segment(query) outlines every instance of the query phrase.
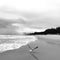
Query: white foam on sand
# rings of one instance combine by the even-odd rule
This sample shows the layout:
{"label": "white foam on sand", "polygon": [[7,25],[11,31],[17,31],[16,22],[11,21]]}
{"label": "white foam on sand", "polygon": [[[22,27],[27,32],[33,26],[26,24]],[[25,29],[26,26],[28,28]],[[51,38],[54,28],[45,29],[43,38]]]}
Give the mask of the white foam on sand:
{"label": "white foam on sand", "polygon": [[[3,43],[3,42],[0,44],[0,54],[1,52],[8,51],[8,50],[14,50],[14,49],[17,49],[30,43],[36,41],[37,40],[36,37],[33,36],[12,36],[13,38],[9,37],[10,40],[9,42],[5,42]],[[11,43],[10,41],[12,41]],[[15,38],[14,37],[15,37]],[[12,40],[11,40],[12,39]]]}

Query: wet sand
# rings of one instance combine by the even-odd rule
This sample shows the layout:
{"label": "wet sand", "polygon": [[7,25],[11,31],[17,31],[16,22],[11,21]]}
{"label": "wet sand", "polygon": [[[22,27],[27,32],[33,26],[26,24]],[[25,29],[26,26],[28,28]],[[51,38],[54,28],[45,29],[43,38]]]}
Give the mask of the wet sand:
{"label": "wet sand", "polygon": [[[53,39],[53,37],[50,39],[50,38],[46,38],[41,36],[41,35],[36,42],[30,44],[30,45],[32,48],[38,45],[39,48],[34,51],[40,52],[35,54],[39,60],[60,60],[60,40],[59,39],[58,40],[55,38],[56,40]],[[28,46],[24,46],[19,49],[5,52],[7,52],[0,53],[0,58],[1,60],[35,60],[35,58],[29,54],[29,49]],[[57,41],[56,41],[57,40]]]}

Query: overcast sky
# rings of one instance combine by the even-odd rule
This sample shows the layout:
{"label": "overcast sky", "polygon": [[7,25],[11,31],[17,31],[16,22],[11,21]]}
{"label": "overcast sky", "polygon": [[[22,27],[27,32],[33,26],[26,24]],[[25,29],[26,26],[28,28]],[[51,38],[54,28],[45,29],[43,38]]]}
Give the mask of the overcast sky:
{"label": "overcast sky", "polygon": [[[11,8],[14,12],[14,10],[17,11],[21,11],[30,12],[34,12],[37,13],[35,12],[42,14],[40,13],[46,14],[50,17],[54,17],[52,16],[56,17],[60,17],[60,0],[0,0],[0,10],[6,10],[11,11]],[[7,8],[8,8],[8,9],[7,10]]]}
{"label": "overcast sky", "polygon": [[[45,23],[49,24],[49,25],[56,25],[56,24],[60,26],[60,0],[0,0],[0,17],[3,17],[4,16],[6,18],[8,16],[8,18],[11,18],[12,17],[14,19],[14,18],[17,18],[19,17],[29,21],[29,20],[35,22],[36,21],[36,23],[38,22],[38,23],[43,23],[44,24]],[[20,12],[21,13],[21,10],[22,12],[25,12],[24,14],[15,15],[15,14],[11,15],[11,13],[14,13],[14,12],[16,13],[16,11],[18,11],[18,14]],[[10,14],[7,13],[5,13],[4,12],[3,13],[1,11],[5,11],[6,12],[7,11],[8,12],[9,10]],[[36,20],[34,21],[34,20]],[[27,12],[27,13],[26,13]],[[36,13],[36,14],[35,13]],[[40,21],[40,22],[39,22]]]}
{"label": "overcast sky", "polygon": [[44,12],[54,10],[60,10],[60,0],[0,0],[0,7],[6,7],[6,6],[17,9],[17,10],[30,11],[35,12],[33,11],[40,12]]}

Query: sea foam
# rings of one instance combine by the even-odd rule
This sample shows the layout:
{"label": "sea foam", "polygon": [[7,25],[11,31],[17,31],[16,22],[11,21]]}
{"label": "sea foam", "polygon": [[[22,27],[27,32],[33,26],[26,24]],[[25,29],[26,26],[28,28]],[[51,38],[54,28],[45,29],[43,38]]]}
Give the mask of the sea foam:
{"label": "sea foam", "polygon": [[[6,36],[2,36],[2,37],[0,35],[1,39],[0,39],[1,41],[0,42],[1,44],[0,44],[0,52],[3,52],[8,50],[14,50],[14,49],[17,49],[23,46],[24,46],[32,42],[36,41],[37,40],[36,37],[33,36],[16,36],[16,35],[13,35],[14,36],[6,35]],[[3,42],[3,40],[6,40],[7,38],[8,42],[7,41]],[[4,39],[5,38],[5,39]],[[1,40],[2,39],[2,40]],[[8,39],[9,39],[9,40]]]}

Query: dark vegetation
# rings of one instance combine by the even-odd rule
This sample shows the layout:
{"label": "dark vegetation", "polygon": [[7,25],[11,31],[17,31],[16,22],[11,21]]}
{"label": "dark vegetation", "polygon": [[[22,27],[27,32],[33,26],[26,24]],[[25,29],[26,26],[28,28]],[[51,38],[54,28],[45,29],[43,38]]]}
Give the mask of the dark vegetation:
{"label": "dark vegetation", "polygon": [[27,33],[27,35],[48,35],[48,34],[52,35],[50,34],[55,35],[60,35],[60,27],[58,27],[56,28],[46,29],[45,31],[41,32],[37,32],[31,33]]}

